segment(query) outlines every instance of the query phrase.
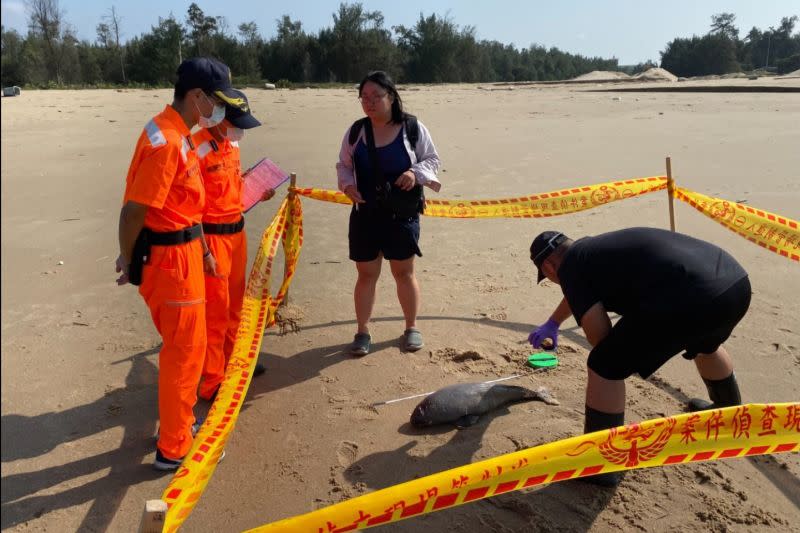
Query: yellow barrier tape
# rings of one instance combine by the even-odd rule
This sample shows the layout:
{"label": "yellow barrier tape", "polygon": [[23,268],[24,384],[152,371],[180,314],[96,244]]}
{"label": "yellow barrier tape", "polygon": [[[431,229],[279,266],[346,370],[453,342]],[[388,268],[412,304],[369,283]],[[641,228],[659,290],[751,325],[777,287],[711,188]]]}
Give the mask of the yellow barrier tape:
{"label": "yellow barrier tape", "polygon": [[[715,459],[794,451],[800,444],[800,404],[751,404],[744,406],[653,420],[548,444],[483,461],[391,487],[300,516],[261,526],[250,531],[293,531],[344,532],[392,522],[514,490],[600,473]],[[342,192],[312,188],[302,189],[292,188],[268,227],[264,231],[248,283],[237,338],[223,383],[184,463],[177,471],[161,497],[169,504],[163,531],[175,532],[191,513],[211,477],[237,419],[259,352],[264,329],[275,323],[275,313],[288,290],[295,271],[303,238],[301,201],[295,194],[328,202],[351,204]],[[458,218],[538,218],[575,212],[667,188],[667,179],[661,176],[606,183],[518,198],[473,201],[427,200],[426,216]],[[677,187],[675,196],[745,238],[794,261],[800,261],[798,221]],[[283,244],[286,265],[283,281],[275,299],[269,293],[272,267],[279,241]],[[751,437],[750,430],[754,415],[758,416],[763,430]],[[695,426],[707,427],[705,440],[695,437]],[[680,438],[674,429],[680,424]],[[776,422],[785,416],[783,426]]]}
{"label": "yellow barrier tape", "polygon": [[[663,176],[653,176],[598,184],[520,197],[484,200],[448,200],[426,199],[425,215],[435,217],[460,218],[536,218],[563,215],[597,207],[611,202],[665,189],[668,180]],[[299,194],[313,199],[342,204],[351,204],[349,198],[339,191],[305,188],[307,189],[292,189]]]}
{"label": "yellow barrier tape", "polygon": [[[274,313],[284,296],[293,276],[302,243],[302,210],[299,198],[292,196],[284,200],[269,226],[264,231],[247,285],[240,323],[233,351],[217,396],[186,457],[162,495],[169,506],[163,531],[168,532],[177,531],[196,505],[216,467],[228,438],[233,430],[252,377],[252,370],[257,361],[264,329],[274,322]],[[281,238],[283,242],[287,266],[281,288],[274,300],[269,294],[272,266]]]}
{"label": "yellow barrier tape", "polygon": [[798,221],[748,206],[722,199],[711,197],[682,188],[678,187],[675,192],[675,197],[693,207],[710,218],[752,242],[793,261],[800,261],[800,227]]}
{"label": "yellow barrier tape", "polygon": [[751,404],[651,420],[571,438],[500,456],[390,487],[305,514],[258,527],[248,532],[294,532],[341,533],[389,523],[520,489],[601,473],[728,458],[796,451],[800,448],[800,403]]}

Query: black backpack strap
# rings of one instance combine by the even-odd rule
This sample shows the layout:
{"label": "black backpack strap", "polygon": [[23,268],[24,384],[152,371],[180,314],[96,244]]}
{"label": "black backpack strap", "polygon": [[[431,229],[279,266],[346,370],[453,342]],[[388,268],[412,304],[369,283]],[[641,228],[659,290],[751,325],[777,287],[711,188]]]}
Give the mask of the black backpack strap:
{"label": "black backpack strap", "polygon": [[369,121],[368,116],[363,118],[359,119],[353,123],[349,131],[348,142],[351,146],[355,144],[365,123]]}
{"label": "black backpack strap", "polygon": [[416,144],[419,138],[419,126],[418,121],[416,116],[410,114],[406,114],[404,122],[405,122],[406,134],[410,143],[412,150],[416,150]]}

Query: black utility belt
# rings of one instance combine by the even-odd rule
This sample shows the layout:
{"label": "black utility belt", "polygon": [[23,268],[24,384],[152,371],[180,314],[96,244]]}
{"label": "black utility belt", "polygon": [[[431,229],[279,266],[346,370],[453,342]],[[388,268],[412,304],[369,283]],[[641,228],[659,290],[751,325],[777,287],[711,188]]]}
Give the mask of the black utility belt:
{"label": "black utility belt", "polygon": [[219,235],[234,234],[241,232],[244,227],[244,218],[242,217],[238,222],[232,223],[215,224],[211,223],[203,223],[202,225],[204,233],[207,234]]}
{"label": "black utility belt", "polygon": [[194,225],[177,231],[169,232],[156,232],[146,228],[141,230],[135,242],[132,259],[129,268],[129,280],[132,285],[140,285],[142,281],[143,267],[149,260],[151,250],[151,246],[178,245],[190,242],[198,238],[202,235],[202,229],[200,224]]}
{"label": "black utility belt", "polygon": [[151,245],[177,245],[190,242],[200,237],[202,233],[200,223],[195,225],[171,232],[157,232],[144,228],[141,233],[146,233],[147,242]]}

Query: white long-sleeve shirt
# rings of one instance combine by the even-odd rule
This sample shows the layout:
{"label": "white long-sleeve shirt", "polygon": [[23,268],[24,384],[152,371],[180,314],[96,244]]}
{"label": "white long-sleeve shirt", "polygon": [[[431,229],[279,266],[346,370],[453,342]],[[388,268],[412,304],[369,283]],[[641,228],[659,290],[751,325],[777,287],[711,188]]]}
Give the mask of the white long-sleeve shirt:
{"label": "white long-sleeve shirt", "polygon": [[[403,142],[412,164],[411,168],[418,183],[431,189],[436,192],[440,192],[441,184],[437,176],[441,162],[429,132],[422,122],[418,120],[419,134],[415,148],[412,150],[406,131],[405,125],[403,125]],[[347,186],[356,185],[357,178],[354,167],[353,158],[354,149],[360,139],[364,139],[366,145],[365,130],[363,126],[360,133],[353,145],[349,143],[350,127],[346,131],[342,142],[338,161],[336,165],[339,190],[344,191]]]}

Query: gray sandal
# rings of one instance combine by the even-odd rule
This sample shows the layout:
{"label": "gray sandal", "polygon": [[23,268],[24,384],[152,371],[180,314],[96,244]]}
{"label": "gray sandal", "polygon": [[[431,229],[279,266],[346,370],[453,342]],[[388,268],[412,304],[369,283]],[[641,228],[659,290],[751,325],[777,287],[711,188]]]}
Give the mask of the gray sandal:
{"label": "gray sandal", "polygon": [[363,356],[368,354],[370,349],[371,338],[368,333],[357,333],[354,337],[354,339],[349,349],[350,354],[356,356]]}
{"label": "gray sandal", "polygon": [[418,329],[414,328],[410,328],[405,330],[403,337],[403,348],[405,351],[414,352],[422,348],[424,344],[421,333]]}

